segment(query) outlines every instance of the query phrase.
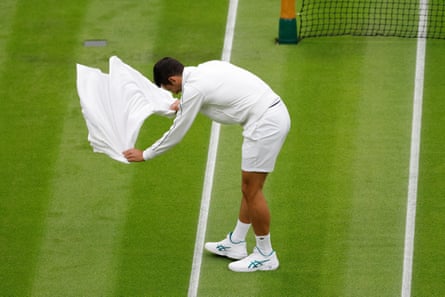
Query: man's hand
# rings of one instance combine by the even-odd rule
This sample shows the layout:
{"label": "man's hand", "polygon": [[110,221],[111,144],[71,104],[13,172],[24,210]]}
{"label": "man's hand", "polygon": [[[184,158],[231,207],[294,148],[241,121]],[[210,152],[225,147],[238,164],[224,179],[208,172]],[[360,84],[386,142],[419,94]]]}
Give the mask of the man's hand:
{"label": "man's hand", "polygon": [[176,100],[170,105],[170,109],[176,111],[178,111],[179,110],[180,100]]}
{"label": "man's hand", "polygon": [[131,162],[140,162],[144,161],[143,155],[143,151],[138,149],[132,148],[133,149],[129,149],[123,152],[123,154],[128,161]]}

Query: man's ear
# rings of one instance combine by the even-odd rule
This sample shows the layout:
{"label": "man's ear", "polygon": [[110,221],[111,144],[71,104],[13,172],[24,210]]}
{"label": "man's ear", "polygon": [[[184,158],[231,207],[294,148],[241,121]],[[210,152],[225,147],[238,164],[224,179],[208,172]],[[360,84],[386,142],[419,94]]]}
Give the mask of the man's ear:
{"label": "man's ear", "polygon": [[167,78],[169,79],[168,80],[170,84],[174,84],[178,82],[178,76],[171,76]]}

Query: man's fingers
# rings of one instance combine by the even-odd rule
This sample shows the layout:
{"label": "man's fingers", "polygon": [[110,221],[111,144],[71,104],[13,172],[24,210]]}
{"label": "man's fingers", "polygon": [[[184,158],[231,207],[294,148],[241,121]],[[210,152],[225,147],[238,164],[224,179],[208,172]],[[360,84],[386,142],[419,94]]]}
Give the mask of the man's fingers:
{"label": "man's fingers", "polygon": [[125,158],[127,158],[128,161],[132,161],[132,160],[134,157],[134,153],[133,149],[130,149],[125,151],[124,150],[123,154]]}
{"label": "man's fingers", "polygon": [[131,149],[124,151],[123,154],[126,159],[131,162],[140,162],[144,160],[142,155],[142,151],[135,149]]}

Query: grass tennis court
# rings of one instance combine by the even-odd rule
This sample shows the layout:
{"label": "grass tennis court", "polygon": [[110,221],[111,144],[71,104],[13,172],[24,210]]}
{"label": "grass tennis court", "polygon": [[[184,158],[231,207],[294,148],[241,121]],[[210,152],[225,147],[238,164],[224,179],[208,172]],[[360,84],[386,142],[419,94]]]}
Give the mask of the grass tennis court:
{"label": "grass tennis court", "polygon": [[[98,0],[62,1],[5,1],[0,2],[0,130],[2,135],[0,193],[0,296],[186,296],[188,290],[211,124],[207,118],[200,116],[181,144],[157,159],[143,164],[124,165],[91,151],[75,85],[75,64],[80,63],[107,71],[108,59],[113,54],[151,78],[152,64],[163,56],[174,56],[188,65],[221,58],[228,5],[228,1],[102,1]],[[292,120],[292,128],[273,174],[269,176],[265,191],[272,213],[272,240],[281,262],[279,270],[270,273],[236,274],[227,269],[228,260],[204,253],[197,296],[400,296],[401,291],[417,40],[387,37],[340,37],[305,39],[298,45],[275,46],[274,39],[278,33],[279,1],[239,0],[231,62],[255,72],[273,87],[287,104]],[[411,296],[445,296],[445,252],[445,160],[444,41],[428,39],[426,47],[422,127],[412,285]],[[240,163],[241,127],[222,126],[206,237],[207,241],[221,240],[235,224],[240,198]],[[137,143],[140,148],[146,148],[170,126],[170,120],[152,115],[144,124]],[[83,47],[83,41],[93,39],[107,39],[106,47]],[[253,248],[253,239],[250,235],[249,249]]]}

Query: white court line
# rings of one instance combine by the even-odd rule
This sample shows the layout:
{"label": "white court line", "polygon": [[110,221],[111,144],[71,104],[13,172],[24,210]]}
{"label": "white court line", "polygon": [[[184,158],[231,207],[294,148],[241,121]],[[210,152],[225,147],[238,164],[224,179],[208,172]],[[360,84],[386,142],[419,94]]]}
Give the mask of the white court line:
{"label": "white court line", "polygon": [[426,51],[426,39],[419,36],[426,36],[427,31],[427,14],[428,0],[420,0],[418,32],[416,66],[415,80],[412,125],[410,160],[409,181],[408,189],[406,221],[403,270],[403,275],[401,297],[410,297],[411,293],[412,272],[414,245],[415,224],[417,197],[419,162],[422,111],[424,80],[425,57]]}
{"label": "white court line", "polygon": [[[193,297],[197,296],[200,274],[202,260],[202,256],[204,243],[211,197],[216,160],[220,131],[220,123],[212,122],[210,141],[202,195],[200,211],[196,236],[193,260],[188,292],[188,297]],[[236,16],[238,4],[238,0],[231,0],[229,6],[222,56],[222,60],[229,62],[231,54],[236,20]]]}

